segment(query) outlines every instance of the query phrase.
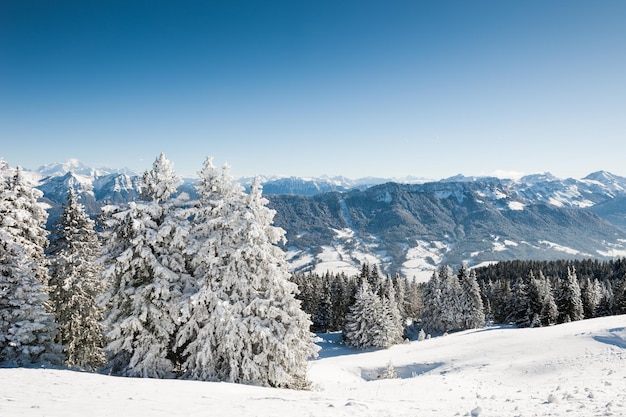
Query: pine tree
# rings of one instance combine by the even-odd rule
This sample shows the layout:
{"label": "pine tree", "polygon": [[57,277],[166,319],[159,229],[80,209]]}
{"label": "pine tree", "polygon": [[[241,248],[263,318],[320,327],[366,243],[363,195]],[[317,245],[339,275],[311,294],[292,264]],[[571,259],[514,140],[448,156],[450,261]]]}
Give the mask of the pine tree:
{"label": "pine tree", "polygon": [[561,281],[559,289],[559,295],[556,301],[560,313],[559,322],[563,323],[566,322],[582,320],[584,318],[584,314],[580,288],[578,282],[575,269],[572,267],[568,267],[566,279]]}
{"label": "pine tree", "polygon": [[445,331],[443,323],[441,323],[440,318],[442,315],[442,311],[443,305],[439,275],[436,270],[430,279],[425,285],[423,293],[423,308],[421,313],[422,325],[425,332],[432,333],[436,333]]}
{"label": "pine tree", "polygon": [[57,232],[50,251],[51,257],[50,279],[51,299],[59,329],[57,337],[58,343],[64,346],[65,363],[70,366],[88,370],[96,370],[105,363],[104,340],[103,312],[96,300],[104,290],[100,274],[102,266],[97,262],[100,255],[100,246],[93,222],[86,214],[73,192],[69,190],[62,214],[59,220]]}
{"label": "pine tree", "polygon": [[474,269],[470,271],[464,266],[459,269],[458,276],[461,288],[461,306],[463,318],[463,329],[471,329],[483,327],[485,323],[485,316],[482,299],[479,287]]}
{"label": "pine tree", "polygon": [[510,279],[499,279],[499,280],[492,282],[492,305],[494,321],[498,323],[508,323],[507,320],[509,313],[507,308],[510,304],[512,295],[511,284]]}
{"label": "pine tree", "polygon": [[127,376],[162,378],[172,376],[176,366],[173,346],[178,320],[179,286],[185,267],[181,252],[184,244],[185,228],[176,218],[171,195],[180,183],[180,179],[174,174],[171,164],[162,153],[156,160],[151,171],[144,174],[142,188],[142,202],[131,202],[127,209],[109,208],[105,210],[107,231],[105,238],[107,245],[106,249],[111,258],[104,272],[110,287],[105,298],[108,309],[106,319],[108,344],[105,349],[109,356],[109,365],[114,373]]}
{"label": "pine tree", "polygon": [[0,161],[0,270],[0,363],[13,363],[19,365],[26,365],[40,363],[60,364],[62,360],[61,347],[54,342],[58,327],[49,311],[48,276],[47,264],[44,253],[47,242],[45,226],[47,214],[36,201],[42,193],[29,186],[23,178],[19,167],[11,178],[10,169],[4,161]]}
{"label": "pine tree", "polygon": [[318,305],[315,313],[312,318],[312,329],[317,332],[321,332],[324,333],[328,332],[331,326],[332,314],[332,308],[330,296],[330,292],[326,289],[323,293],[322,300]]}
{"label": "pine tree", "polygon": [[401,343],[403,339],[404,329],[402,316],[398,307],[398,303],[394,286],[392,281],[388,278],[387,278],[383,285],[383,295],[382,300],[386,322],[385,324],[386,336],[388,340],[388,345],[391,345]]}
{"label": "pine tree", "polygon": [[591,318],[595,317],[595,312],[598,305],[600,301],[600,285],[597,279],[592,280],[587,276],[583,281],[583,285],[581,288],[581,298],[583,305],[584,318]]}
{"label": "pine tree", "polygon": [[220,376],[216,353],[219,342],[216,325],[218,318],[224,320],[230,317],[220,317],[224,312],[224,301],[217,298],[215,286],[220,278],[222,266],[220,261],[229,253],[220,254],[220,235],[233,230],[226,221],[229,204],[226,199],[226,192],[222,177],[213,164],[211,158],[206,158],[196,185],[198,199],[190,215],[191,221],[186,256],[189,260],[190,284],[183,294],[181,324],[176,336],[176,347],[182,352],[184,377],[191,379],[206,380],[218,380]]}
{"label": "pine tree", "polygon": [[626,314],[626,276],[619,280],[616,286],[616,291],[614,292],[615,308],[616,314]]}
{"label": "pine tree", "polygon": [[528,286],[524,280],[520,278],[514,282],[511,288],[511,297],[509,298],[509,302],[507,306],[508,315],[506,319],[507,323],[513,323],[520,327],[529,327],[533,321],[534,315],[530,308],[530,302],[528,294]]}
{"label": "pine tree", "polygon": [[[529,316],[533,318],[531,326],[547,326],[557,323],[558,311],[552,292],[550,281],[546,279],[541,270],[536,278],[531,270],[529,277],[528,284]],[[536,315],[537,320],[533,320]]]}
{"label": "pine tree", "polygon": [[[243,333],[241,337],[246,343],[238,354],[228,348],[224,349],[231,362],[229,381],[288,388],[303,388],[307,387],[306,374],[309,358],[317,354],[318,348],[313,342],[308,316],[301,310],[299,301],[294,297],[298,289],[290,282],[285,253],[276,245],[280,242],[286,243],[284,230],[273,226],[275,211],[267,208],[268,200],[262,197],[262,189],[259,178],[255,178],[250,187],[250,193],[244,200],[243,221],[240,226],[241,232],[228,269],[230,276],[224,275],[221,284],[229,291],[230,304],[237,315],[241,315]],[[231,364],[242,361],[236,368]],[[232,279],[232,285],[227,278]]]}
{"label": "pine tree", "polygon": [[616,306],[615,299],[611,284],[607,281],[603,281],[601,285],[600,300],[595,312],[596,317],[601,317],[610,316],[616,314]]}
{"label": "pine tree", "polygon": [[441,310],[442,331],[447,332],[463,329],[463,323],[464,319],[463,308],[461,302],[461,287],[458,279],[449,266],[442,266],[439,271],[439,277],[441,288],[441,299],[443,303]]}
{"label": "pine tree", "polygon": [[196,281],[194,294],[189,295],[183,322],[176,344],[185,349],[187,377],[195,379],[211,379],[288,388],[303,388],[307,385],[306,375],[307,359],[317,353],[309,328],[311,323],[295,297],[298,288],[289,279],[288,267],[284,252],[275,244],[284,239],[284,231],[272,225],[275,212],[266,207],[268,201],[262,197],[260,182],[257,178],[251,186],[250,194],[246,196],[241,187],[231,179],[226,165],[219,174],[208,157],[201,172],[197,187],[199,197],[198,206],[194,212],[188,256],[192,259],[192,275]]}
{"label": "pine tree", "polygon": [[384,336],[385,332],[383,305],[379,296],[371,291],[368,279],[363,280],[357,291],[354,304],[350,308],[349,312],[346,318],[343,333],[343,339],[346,345],[359,349],[364,349],[373,347],[380,348],[384,348],[389,346]]}

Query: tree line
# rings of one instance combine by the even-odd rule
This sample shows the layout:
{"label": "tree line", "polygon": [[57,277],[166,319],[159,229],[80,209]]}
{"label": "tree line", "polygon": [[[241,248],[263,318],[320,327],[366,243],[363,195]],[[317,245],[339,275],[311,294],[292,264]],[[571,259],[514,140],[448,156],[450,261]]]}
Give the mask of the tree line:
{"label": "tree line", "polygon": [[197,200],[175,193],[181,182],[169,161],[162,153],[143,176],[141,199],[124,206],[103,207],[100,233],[96,232],[95,222],[87,216],[77,197],[70,191],[49,247],[45,227],[47,214],[38,202],[41,193],[27,184],[19,168],[13,170],[2,160],[0,198],[0,365],[24,366],[45,363],[92,371],[97,370],[125,376],[225,381],[277,387],[306,388],[307,361],[318,351],[309,329],[311,323],[295,297],[298,288],[291,281],[284,252],[276,245],[284,239],[284,230],[273,226],[274,211],[268,208],[258,179],[253,182],[248,193],[230,177],[228,166],[216,170],[210,157],[205,161],[196,186]]}
{"label": "tree line", "polygon": [[291,278],[298,286],[303,309],[312,317],[311,330],[315,332],[342,331],[345,344],[359,348],[387,347],[404,339],[422,339],[431,335],[482,327],[489,323],[512,324],[521,327],[539,327],[596,317],[620,314],[626,314],[626,259],[617,259],[603,262],[595,260],[568,260],[544,262],[530,261],[510,261],[474,269],[463,266],[455,273],[451,267],[444,265],[437,269],[428,282],[418,283],[398,275],[392,278],[381,274],[376,265],[363,265],[359,275],[300,273]]}

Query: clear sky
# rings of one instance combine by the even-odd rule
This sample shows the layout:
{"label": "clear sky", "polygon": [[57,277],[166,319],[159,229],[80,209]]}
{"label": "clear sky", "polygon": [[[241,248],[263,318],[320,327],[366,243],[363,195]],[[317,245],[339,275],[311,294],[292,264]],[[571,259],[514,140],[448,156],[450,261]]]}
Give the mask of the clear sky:
{"label": "clear sky", "polygon": [[212,155],[217,163],[229,162],[234,176],[265,175],[319,176],[326,175],[397,177],[410,175],[438,179],[458,174],[483,175],[501,171],[532,173],[548,171],[560,177],[580,178],[601,168],[626,177],[626,1],[529,0],[393,1],[342,0],[264,1],[4,0],[0,2],[0,155],[10,164],[30,168],[75,157],[89,165],[146,170],[162,150],[182,175],[191,175],[200,169],[205,156]]}

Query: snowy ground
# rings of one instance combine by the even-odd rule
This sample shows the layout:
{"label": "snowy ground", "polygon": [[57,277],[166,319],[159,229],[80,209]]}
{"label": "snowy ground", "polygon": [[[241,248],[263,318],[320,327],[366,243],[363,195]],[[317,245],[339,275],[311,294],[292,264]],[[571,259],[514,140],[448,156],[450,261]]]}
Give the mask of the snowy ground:
{"label": "snowy ground", "polygon": [[[121,378],[67,371],[39,369],[0,369],[0,416],[356,416],[622,416],[626,415],[626,316],[615,316],[538,329],[492,328],[464,332],[398,346],[383,351],[355,352],[335,343],[336,335],[326,335],[320,359],[311,362],[310,378],[315,384],[315,390],[304,392],[272,389],[221,383]],[[377,379],[390,361],[399,373],[399,379]]]}

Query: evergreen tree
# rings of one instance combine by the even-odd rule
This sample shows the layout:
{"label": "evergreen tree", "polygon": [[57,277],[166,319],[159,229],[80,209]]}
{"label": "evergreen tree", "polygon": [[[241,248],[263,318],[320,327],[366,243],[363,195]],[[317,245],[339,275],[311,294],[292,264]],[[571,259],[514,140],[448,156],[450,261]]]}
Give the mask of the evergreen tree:
{"label": "evergreen tree", "polygon": [[615,299],[611,284],[607,281],[603,281],[601,285],[600,300],[595,312],[596,317],[603,317],[612,315],[616,314],[616,306]]}
{"label": "evergreen tree", "polygon": [[591,280],[588,276],[583,279],[583,285],[581,288],[581,298],[583,305],[584,318],[591,318],[595,317],[595,312],[598,305],[600,301],[600,285],[597,279]]}
{"label": "evergreen tree", "polygon": [[50,279],[51,299],[59,329],[57,337],[58,344],[64,345],[65,361],[67,365],[89,370],[96,370],[106,362],[103,350],[104,340],[103,311],[95,300],[105,291],[100,275],[102,266],[97,262],[100,255],[100,246],[93,222],[87,215],[73,192],[69,190],[66,203],[58,223],[57,232],[50,251],[51,257]]}
{"label": "evergreen tree", "polygon": [[545,326],[555,324],[558,317],[558,311],[552,292],[549,280],[548,281],[540,270],[539,275],[536,279],[534,275],[530,270],[527,287],[529,315],[527,316],[531,318],[531,326]]}
{"label": "evergreen tree", "polygon": [[336,331],[340,330],[344,327],[345,318],[353,301],[354,296],[356,289],[354,283],[355,279],[349,279],[344,273],[340,273],[335,276],[331,284],[331,330]]}
{"label": "evergreen tree", "polygon": [[445,331],[443,323],[441,323],[440,318],[442,314],[443,303],[441,299],[442,297],[439,275],[436,270],[430,279],[425,285],[423,293],[423,307],[421,316],[422,322],[422,326],[425,332],[432,333],[442,332]]}
{"label": "evergreen tree", "polygon": [[352,305],[346,318],[343,334],[343,339],[346,345],[360,349],[373,348],[387,348],[392,344],[387,336],[387,332],[384,308],[381,300],[379,296],[371,291],[368,279],[363,280],[357,291],[354,304]]}
{"label": "evergreen tree", "polygon": [[541,321],[543,326],[556,324],[558,319],[558,308],[554,296],[552,286],[549,279],[546,278],[540,270],[539,275],[539,281],[542,285],[543,289],[542,294],[543,300],[543,304],[541,312]]}
{"label": "evergreen tree", "polygon": [[200,202],[194,214],[189,250],[196,292],[189,297],[183,324],[177,340],[178,345],[185,348],[187,376],[196,379],[213,379],[286,388],[303,388],[307,385],[306,378],[307,359],[317,353],[309,328],[311,323],[295,297],[298,288],[289,280],[288,267],[284,253],[276,244],[284,239],[284,230],[273,226],[274,211],[266,207],[268,201],[262,197],[260,179],[255,179],[247,196],[239,185],[231,179],[226,165],[219,174],[208,157],[205,163],[197,187]]}
{"label": "evergreen tree", "polygon": [[616,314],[626,314],[626,276],[617,282],[616,286],[616,290],[614,294],[615,306],[615,310]]}
{"label": "evergreen tree", "polygon": [[44,252],[47,242],[45,226],[47,214],[36,201],[42,194],[24,181],[19,167],[11,177],[11,170],[4,161],[0,161],[0,260],[0,363],[11,363],[19,365],[27,365],[41,362],[45,363],[58,364],[62,361],[60,346],[54,342],[57,331],[57,327],[49,308],[48,282],[49,278]]}
{"label": "evergreen tree", "polygon": [[106,247],[110,259],[104,273],[110,287],[105,298],[108,309],[105,322],[108,329],[107,336],[109,342],[105,349],[109,356],[109,365],[113,372],[121,375],[158,378],[171,377],[176,367],[173,345],[178,319],[179,284],[186,268],[181,253],[184,245],[185,229],[176,217],[171,196],[181,182],[174,173],[170,162],[161,154],[154,162],[152,170],[144,174],[142,188],[142,202],[130,202],[128,209],[112,208],[105,209],[107,231],[105,235]]}
{"label": "evergreen tree", "polygon": [[424,298],[422,293],[422,289],[423,285],[419,283],[414,280],[409,281],[411,282],[407,282],[406,290],[404,296],[404,310],[407,318],[418,320],[417,319],[421,316],[422,310],[424,306]]}
{"label": "evergreen tree", "polygon": [[498,323],[508,323],[507,319],[509,316],[508,306],[510,306],[512,294],[511,283],[509,279],[499,279],[499,280],[492,282],[492,306],[494,318],[494,321]]}
{"label": "evergreen tree", "polygon": [[442,302],[441,315],[440,319],[442,323],[442,331],[447,332],[459,330],[463,329],[464,323],[464,318],[463,307],[461,301],[461,288],[458,277],[453,272],[449,266],[442,266],[439,271],[439,279],[441,287],[441,298]]}
{"label": "evergreen tree", "polygon": [[332,308],[330,296],[330,292],[326,289],[323,294],[321,302],[318,305],[315,313],[312,318],[312,327],[313,331],[325,333],[328,332],[331,326],[332,316]]}
{"label": "evergreen tree", "polygon": [[581,320],[584,318],[584,314],[580,288],[578,282],[576,272],[574,268],[568,266],[566,279],[562,280],[559,287],[559,292],[558,299],[556,300],[560,315],[559,320],[561,323]]}
{"label": "evergreen tree", "polygon": [[506,319],[507,323],[513,323],[520,327],[529,327],[533,321],[534,315],[530,308],[530,302],[528,294],[528,287],[523,279],[518,279],[513,284],[511,288],[511,297],[509,298],[509,302],[507,306],[508,315]]}
{"label": "evergreen tree", "polygon": [[458,277],[461,288],[461,306],[463,318],[463,329],[471,329],[483,327],[485,323],[485,316],[480,289],[477,280],[475,270],[469,270],[463,265],[458,272]]}
{"label": "evergreen tree", "polygon": [[396,344],[402,342],[403,338],[404,329],[402,316],[398,307],[395,290],[393,283],[390,279],[386,279],[383,289],[384,295],[382,298],[386,321],[385,326],[389,345]]}

